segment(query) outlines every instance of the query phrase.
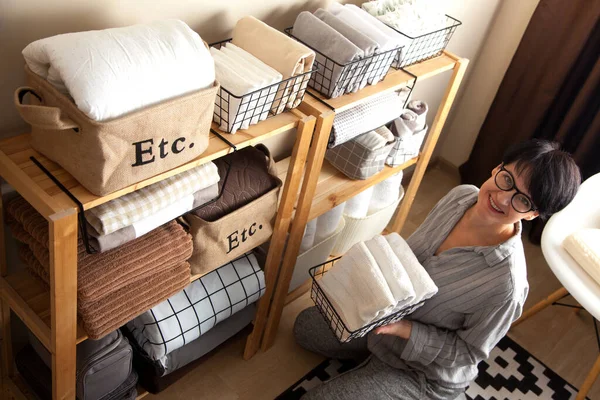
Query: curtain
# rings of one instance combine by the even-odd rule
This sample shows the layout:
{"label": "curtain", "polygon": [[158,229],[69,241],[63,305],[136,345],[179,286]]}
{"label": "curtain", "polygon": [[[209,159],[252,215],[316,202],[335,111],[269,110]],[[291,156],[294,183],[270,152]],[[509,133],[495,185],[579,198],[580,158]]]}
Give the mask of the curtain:
{"label": "curtain", "polygon": [[[462,182],[480,185],[489,177],[492,169],[500,163],[504,151],[513,143],[533,138],[541,138],[560,142],[565,150],[571,152],[581,169],[584,179],[600,171],[600,0],[541,0],[534,13],[501,84],[480,131],[469,159],[460,168]],[[529,234],[532,241],[539,243],[543,224],[537,218]]]}

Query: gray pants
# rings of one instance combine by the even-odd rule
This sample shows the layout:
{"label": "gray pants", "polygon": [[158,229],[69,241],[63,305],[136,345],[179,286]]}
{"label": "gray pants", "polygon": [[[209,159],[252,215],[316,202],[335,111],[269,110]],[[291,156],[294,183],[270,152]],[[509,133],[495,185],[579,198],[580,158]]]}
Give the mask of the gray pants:
{"label": "gray pants", "polygon": [[302,400],[352,400],[408,399],[422,400],[427,399],[438,400],[455,399],[465,390],[444,387],[427,381],[423,373],[419,371],[396,369],[383,362],[368,352],[366,338],[355,339],[350,342],[341,344],[331,331],[316,307],[311,307],[301,312],[295,322],[294,332],[297,343],[304,348],[330,358],[363,360],[362,364],[356,368],[332,379],[304,395]]}

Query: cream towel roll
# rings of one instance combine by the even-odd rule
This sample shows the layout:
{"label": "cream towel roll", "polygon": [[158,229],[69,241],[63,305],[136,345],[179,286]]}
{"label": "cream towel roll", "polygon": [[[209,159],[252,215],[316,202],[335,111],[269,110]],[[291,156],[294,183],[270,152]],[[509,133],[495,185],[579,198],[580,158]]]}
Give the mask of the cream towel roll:
{"label": "cream towel roll", "polygon": [[374,191],[374,187],[369,187],[369,188],[361,192],[347,201],[344,211],[344,214],[350,216],[354,218],[363,218],[367,216],[371,199]]}
{"label": "cream towel roll", "polygon": [[345,207],[346,203],[342,203],[324,214],[318,217],[317,220],[316,231],[314,239],[314,244],[317,244],[330,237],[336,231],[342,217]]}
{"label": "cream towel roll", "polygon": [[304,235],[301,244],[300,249],[300,253],[303,253],[312,248],[315,242],[315,238],[317,223],[317,218],[307,222],[305,229]]}
{"label": "cream towel roll", "polygon": [[401,182],[403,177],[403,173],[401,170],[400,172],[390,177],[374,186],[373,194],[369,203],[368,215],[371,215],[391,205],[400,197],[401,187]]}

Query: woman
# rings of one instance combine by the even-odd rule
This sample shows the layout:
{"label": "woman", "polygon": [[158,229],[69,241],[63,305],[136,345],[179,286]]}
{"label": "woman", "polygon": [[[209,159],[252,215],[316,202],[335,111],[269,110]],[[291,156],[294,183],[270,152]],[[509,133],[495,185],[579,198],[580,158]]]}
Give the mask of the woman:
{"label": "woman", "polygon": [[559,150],[558,144],[539,140],[532,140],[517,145],[507,151],[501,164],[493,170],[490,177],[479,189],[470,185],[461,185],[450,191],[432,210],[424,222],[407,241],[413,251],[438,287],[438,293],[403,321],[377,328],[366,337],[343,344],[339,343],[315,307],[303,311],[297,318],[294,329],[297,342],[305,348],[328,357],[366,359],[359,367],[328,382],[305,395],[304,399],[455,399],[477,375],[477,364],[488,357],[491,350],[506,333],[512,323],[520,316],[528,291],[525,256],[521,238],[521,220],[531,220],[537,217],[546,218],[565,207],[573,198],[580,184],[580,172],[570,155]]}

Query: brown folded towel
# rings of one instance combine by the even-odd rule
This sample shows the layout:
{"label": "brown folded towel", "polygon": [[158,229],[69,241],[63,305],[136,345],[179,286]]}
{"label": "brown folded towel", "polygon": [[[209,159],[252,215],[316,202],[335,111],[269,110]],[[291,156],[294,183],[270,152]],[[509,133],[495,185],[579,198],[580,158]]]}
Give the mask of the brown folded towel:
{"label": "brown folded towel", "polygon": [[[26,232],[36,238],[42,243],[49,243],[48,228],[48,221],[40,214],[22,197],[18,196],[10,200],[6,205],[7,216],[10,217],[23,226]],[[8,221],[11,218],[7,218]]]}

